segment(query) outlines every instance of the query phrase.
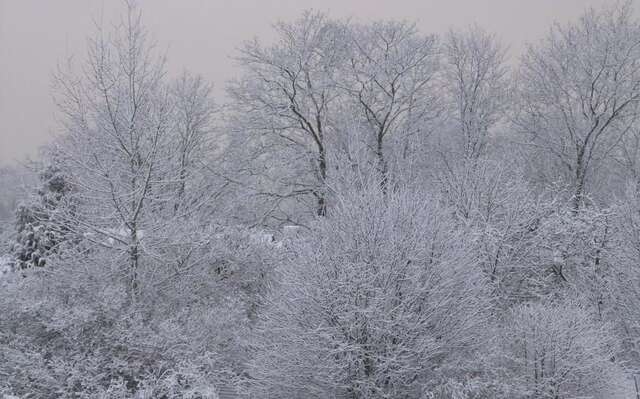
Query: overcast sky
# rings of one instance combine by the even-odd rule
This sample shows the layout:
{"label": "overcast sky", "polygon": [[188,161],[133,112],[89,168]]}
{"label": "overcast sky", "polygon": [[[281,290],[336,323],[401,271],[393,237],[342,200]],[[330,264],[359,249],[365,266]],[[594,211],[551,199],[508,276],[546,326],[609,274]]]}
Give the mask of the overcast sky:
{"label": "overcast sky", "polygon": [[[234,64],[229,58],[242,41],[257,36],[267,41],[272,38],[271,24],[279,19],[290,20],[309,8],[327,12],[333,17],[350,17],[362,21],[387,18],[416,20],[422,32],[443,32],[451,28],[476,23],[496,33],[511,49],[511,57],[517,57],[525,43],[537,40],[543,36],[553,21],[561,22],[577,18],[586,7],[614,3],[615,0],[172,0],[140,0],[145,24],[161,46],[167,48],[169,73],[174,73],[186,69],[205,76],[221,89],[234,74]],[[69,56],[84,57],[86,37],[92,30],[94,18],[102,14],[105,21],[113,20],[124,9],[120,0],[0,0],[0,166],[37,153],[37,148],[47,142],[56,128],[54,107],[51,99],[50,78],[56,64]],[[220,101],[221,90],[216,90]]]}

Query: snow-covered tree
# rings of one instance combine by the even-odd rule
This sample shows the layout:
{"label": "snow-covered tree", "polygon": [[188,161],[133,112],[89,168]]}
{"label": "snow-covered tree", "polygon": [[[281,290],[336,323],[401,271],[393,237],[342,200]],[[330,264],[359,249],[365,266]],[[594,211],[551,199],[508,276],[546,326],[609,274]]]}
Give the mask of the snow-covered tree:
{"label": "snow-covered tree", "polygon": [[70,197],[73,189],[62,170],[53,163],[44,167],[39,174],[41,186],[32,197],[18,205],[15,212],[15,238],[11,248],[12,255],[16,269],[23,269],[35,266],[44,267],[47,262],[47,258],[58,250],[65,240],[69,238],[69,229],[65,224],[61,216],[62,212],[73,212],[72,201]]}
{"label": "snow-covered tree", "polygon": [[570,187],[575,209],[583,202],[594,177],[594,172],[604,160],[608,158],[637,119],[640,101],[640,66],[639,26],[633,15],[630,1],[600,10],[589,10],[578,21],[564,26],[554,25],[545,40],[529,47],[522,60],[519,75],[519,99],[514,119],[515,125],[528,139],[528,143],[542,155],[541,159],[553,165],[552,174],[562,176],[566,185]]}
{"label": "snow-covered tree", "polygon": [[337,92],[334,82],[338,65],[342,62],[343,30],[338,23],[328,19],[325,15],[313,12],[305,12],[299,19],[291,23],[280,22],[275,26],[278,40],[273,46],[266,46],[255,40],[247,43],[242,47],[238,60],[245,73],[241,80],[232,83],[228,90],[236,126],[232,140],[234,147],[252,149],[248,156],[270,165],[266,171],[260,163],[252,172],[262,178],[257,182],[247,182],[254,185],[258,195],[274,203],[272,212],[280,207],[278,203],[291,199],[305,201],[308,196],[316,200],[315,213],[321,215],[326,213],[326,189],[328,141],[331,134],[331,113],[336,105]]}
{"label": "snow-covered tree", "polygon": [[[543,42],[527,47],[513,93],[504,48],[494,36],[477,27],[447,33],[443,38],[419,32],[416,25],[405,21],[358,22],[332,19],[322,13],[305,12],[296,20],[275,24],[275,42],[247,41],[236,58],[242,73],[228,87],[228,104],[216,106],[211,83],[186,71],[173,80],[143,25],[135,0],[126,0],[124,17],[109,29],[97,26],[84,63],[60,70],[53,81],[62,129],[46,151],[40,182],[32,184],[35,194],[18,209],[13,254],[19,273],[0,270],[0,395],[27,397],[102,397],[215,398],[230,390],[254,398],[519,399],[640,398],[640,124],[640,26],[628,2],[586,12],[578,22],[553,27]],[[12,206],[14,196],[6,191],[0,202]]]}
{"label": "snow-covered tree", "polygon": [[212,85],[206,82],[202,76],[192,75],[184,71],[171,87],[170,92],[173,108],[172,121],[175,125],[172,130],[167,156],[175,159],[176,165],[173,174],[177,174],[178,186],[174,210],[178,212],[180,207],[193,205],[198,199],[193,197],[202,194],[203,179],[209,174],[206,167],[213,159],[216,148],[214,140],[214,126],[218,109],[215,104],[212,97]]}
{"label": "snow-covered tree", "polygon": [[110,34],[99,28],[89,45],[87,63],[77,74],[70,68],[59,73],[55,81],[57,92],[56,99],[62,116],[65,134],[57,144],[56,150],[60,153],[71,183],[76,189],[83,206],[67,216],[70,224],[76,225],[79,235],[99,246],[109,245],[113,258],[128,265],[122,270],[129,297],[133,300],[140,292],[140,269],[145,267],[145,256],[152,256],[157,249],[152,240],[160,225],[165,224],[167,215],[160,216],[162,209],[171,209],[176,197],[174,170],[179,169],[166,160],[172,125],[171,117],[173,108],[164,79],[164,60],[154,54],[152,45],[142,25],[139,12],[133,3],[128,3],[126,15]]}
{"label": "snow-covered tree", "polygon": [[409,190],[400,190],[385,194],[375,178],[365,188],[337,194],[338,205],[326,219],[317,221],[309,234],[290,244],[291,258],[277,268],[277,282],[268,298],[254,335],[254,356],[248,369],[250,390],[254,397],[291,398],[319,398],[347,396],[357,398],[386,397],[420,397],[451,380],[465,380],[464,359],[470,359],[481,342],[487,307],[484,279],[471,255],[469,243],[456,227],[447,208],[442,206],[437,197]]}
{"label": "snow-covered tree", "polygon": [[501,347],[497,354],[504,360],[501,365],[503,390],[501,397],[508,398],[539,398],[560,399],[581,397],[598,398],[624,398],[624,371],[616,360],[617,344],[612,328],[593,319],[592,314],[588,309],[573,300],[559,303],[542,303],[521,305],[515,308],[504,321],[504,326],[497,336]]}
{"label": "snow-covered tree", "polygon": [[431,123],[442,111],[442,105],[436,90],[436,77],[440,67],[439,50],[436,36],[420,34],[414,24],[408,22],[381,21],[368,24],[350,26],[348,39],[349,51],[348,61],[344,63],[340,86],[346,94],[358,118],[367,128],[367,142],[375,156],[378,172],[381,177],[381,183],[385,188],[390,170],[390,162],[407,157],[413,150],[410,145],[413,136],[421,136],[429,134],[432,127]]}
{"label": "snow-covered tree", "polygon": [[444,84],[450,98],[452,115],[456,122],[460,152],[466,159],[476,159],[485,153],[490,131],[505,115],[508,98],[508,69],[506,65],[506,52],[504,47],[494,36],[476,26],[465,31],[450,31],[446,36],[443,44],[444,62]]}

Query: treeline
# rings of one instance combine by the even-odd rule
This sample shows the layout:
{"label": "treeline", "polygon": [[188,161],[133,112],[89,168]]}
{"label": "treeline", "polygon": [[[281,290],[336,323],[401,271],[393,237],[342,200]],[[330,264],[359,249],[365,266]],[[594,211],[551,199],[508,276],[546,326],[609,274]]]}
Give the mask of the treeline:
{"label": "treeline", "polygon": [[7,256],[13,271],[0,276],[0,393],[28,398],[216,398],[224,391],[251,398],[543,399],[640,397],[640,24],[629,2],[585,12],[577,22],[553,25],[544,39],[528,46],[514,67],[508,61],[505,45],[479,26],[440,35],[423,34],[409,21],[352,22],[309,11],[294,21],[275,24],[277,40],[269,45],[256,40],[244,43],[236,56],[241,78],[228,83],[226,100],[214,102],[210,82],[187,72],[172,80],[133,2],[112,29],[96,28],[83,63],[63,65],[53,78],[61,125],[59,138],[45,149],[34,194],[17,207]]}

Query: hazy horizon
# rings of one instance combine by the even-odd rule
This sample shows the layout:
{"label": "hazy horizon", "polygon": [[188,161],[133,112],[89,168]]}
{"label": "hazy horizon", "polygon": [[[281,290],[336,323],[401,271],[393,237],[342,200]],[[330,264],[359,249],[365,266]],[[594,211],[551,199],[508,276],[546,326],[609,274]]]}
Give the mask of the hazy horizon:
{"label": "hazy horizon", "polygon": [[[373,5],[365,0],[276,0],[260,1],[256,0],[220,1],[188,0],[178,2],[141,0],[140,4],[145,25],[161,47],[168,52],[168,72],[173,75],[184,69],[201,74],[216,86],[216,100],[221,101],[225,82],[234,76],[235,66],[230,57],[241,43],[256,36],[268,42],[273,36],[271,26],[276,21],[293,19],[306,9],[313,8],[339,18],[349,17],[364,21],[379,19],[414,19],[422,32],[442,33],[451,28],[476,24],[496,34],[509,47],[512,59],[518,56],[526,42],[539,40],[554,21],[563,22],[576,18],[588,7],[615,3],[615,0],[543,0],[539,1],[523,0],[400,0]],[[3,122],[0,132],[0,165],[10,164],[27,156],[34,156],[40,146],[48,142],[56,131],[55,111],[50,88],[51,75],[57,64],[69,57],[84,58],[86,38],[92,32],[94,20],[101,17],[107,24],[116,19],[124,8],[121,1],[91,0],[63,0],[52,2],[33,0],[0,0],[0,118]]]}

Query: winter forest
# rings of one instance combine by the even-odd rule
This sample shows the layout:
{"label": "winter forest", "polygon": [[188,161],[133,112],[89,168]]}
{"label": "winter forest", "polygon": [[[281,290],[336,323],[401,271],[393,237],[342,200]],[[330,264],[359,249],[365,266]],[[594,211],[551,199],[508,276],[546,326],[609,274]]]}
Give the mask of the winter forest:
{"label": "winter forest", "polygon": [[214,83],[225,88],[225,97],[214,98],[212,82],[189,72],[169,78],[162,46],[144,26],[143,10],[131,1],[123,4],[121,18],[97,27],[88,37],[86,52],[60,64],[52,79],[60,133],[30,167],[31,179],[7,167],[2,172],[2,190],[28,181],[27,190],[19,200],[4,192],[0,206],[0,394],[7,398],[390,399],[640,399],[640,24],[629,1],[584,11],[580,19],[552,25],[513,62],[507,56],[507,45],[478,25],[437,35],[419,31],[411,21],[385,20],[364,23],[312,11],[273,26],[278,40],[238,43],[236,80]]}

